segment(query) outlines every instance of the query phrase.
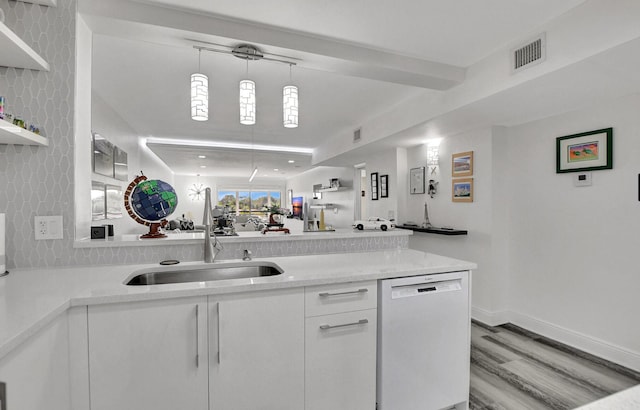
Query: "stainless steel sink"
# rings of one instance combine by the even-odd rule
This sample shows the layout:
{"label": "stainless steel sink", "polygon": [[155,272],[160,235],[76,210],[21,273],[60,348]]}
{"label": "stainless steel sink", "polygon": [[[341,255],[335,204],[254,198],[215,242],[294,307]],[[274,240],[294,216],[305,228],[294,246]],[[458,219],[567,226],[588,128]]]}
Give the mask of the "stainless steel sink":
{"label": "stainless steel sink", "polygon": [[203,265],[196,268],[187,266],[183,268],[173,268],[169,270],[155,270],[143,272],[132,277],[126,284],[131,286],[142,285],[150,285],[191,282],[216,281],[220,280],[246,278],[262,277],[278,275],[283,273],[282,269],[275,264],[263,263],[220,263]]}

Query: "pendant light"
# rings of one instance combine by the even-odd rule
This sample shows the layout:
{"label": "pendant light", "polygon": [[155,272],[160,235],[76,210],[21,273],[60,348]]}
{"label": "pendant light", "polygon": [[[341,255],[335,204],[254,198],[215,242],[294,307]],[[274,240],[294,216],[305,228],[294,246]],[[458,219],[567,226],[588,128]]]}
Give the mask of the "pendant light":
{"label": "pendant light", "polygon": [[[298,87],[294,85],[290,84],[283,87],[283,124],[285,128],[298,128]],[[290,63],[290,75],[289,82],[292,83],[291,76],[292,65]]]}
{"label": "pendant light", "polygon": [[253,170],[249,178],[249,182],[251,183],[255,177],[258,171],[258,167],[254,165],[254,128],[252,125],[251,130],[251,166]]}
{"label": "pendant light", "polygon": [[191,75],[191,119],[198,121],[204,121],[208,120],[208,77],[200,72],[200,62],[201,50],[199,50],[198,57],[198,72]]}
{"label": "pendant light", "polygon": [[254,81],[248,79],[248,65],[249,59],[246,60],[247,67],[246,72],[247,79],[240,81],[239,88],[240,119],[240,123],[244,125],[254,125],[256,121],[256,99],[255,92],[256,90]]}

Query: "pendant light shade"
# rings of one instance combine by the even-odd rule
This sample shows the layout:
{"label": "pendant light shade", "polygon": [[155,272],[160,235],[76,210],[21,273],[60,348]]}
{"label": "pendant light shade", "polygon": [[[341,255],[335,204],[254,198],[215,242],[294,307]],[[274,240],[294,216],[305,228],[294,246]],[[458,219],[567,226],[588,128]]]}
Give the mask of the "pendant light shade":
{"label": "pendant light shade", "polygon": [[242,80],[239,85],[240,123],[244,125],[254,125],[256,121],[256,109],[255,82],[250,80]]}
{"label": "pendant light shade", "polygon": [[298,87],[293,85],[288,85],[283,87],[283,124],[285,128],[294,128],[298,127]]}
{"label": "pendant light shade", "polygon": [[191,75],[191,119],[198,121],[204,121],[208,120],[208,78],[206,75],[199,73],[195,73]]}

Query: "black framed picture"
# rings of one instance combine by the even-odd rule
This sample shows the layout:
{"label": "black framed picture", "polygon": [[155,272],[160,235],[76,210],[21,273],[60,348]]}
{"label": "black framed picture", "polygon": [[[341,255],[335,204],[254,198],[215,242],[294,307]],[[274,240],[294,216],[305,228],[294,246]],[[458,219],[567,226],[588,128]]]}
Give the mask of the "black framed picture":
{"label": "black framed picture", "polygon": [[560,137],[556,138],[556,172],[559,173],[589,171],[607,169],[612,169],[613,165],[613,128],[607,128]]}
{"label": "black framed picture", "polygon": [[381,175],[380,178],[379,182],[380,186],[380,197],[383,198],[388,198],[388,175]]}
{"label": "black framed picture", "polygon": [[378,193],[379,195],[378,186],[378,174],[376,171],[375,173],[371,173],[371,199],[374,200],[378,200]]}

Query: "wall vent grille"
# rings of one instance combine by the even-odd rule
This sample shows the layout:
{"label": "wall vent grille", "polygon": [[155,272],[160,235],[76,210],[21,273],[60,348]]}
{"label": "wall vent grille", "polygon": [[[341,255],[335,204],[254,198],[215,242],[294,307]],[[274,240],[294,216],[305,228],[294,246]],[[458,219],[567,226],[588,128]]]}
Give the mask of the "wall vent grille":
{"label": "wall vent grille", "polygon": [[546,41],[544,33],[543,33],[524,45],[512,50],[512,71],[516,72],[540,63],[546,59]]}
{"label": "wall vent grille", "polygon": [[361,129],[359,128],[360,129],[355,130],[353,136],[353,142],[359,142],[361,138]]}

